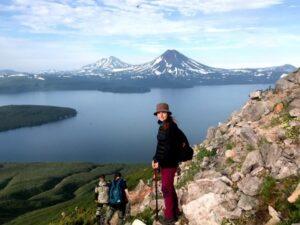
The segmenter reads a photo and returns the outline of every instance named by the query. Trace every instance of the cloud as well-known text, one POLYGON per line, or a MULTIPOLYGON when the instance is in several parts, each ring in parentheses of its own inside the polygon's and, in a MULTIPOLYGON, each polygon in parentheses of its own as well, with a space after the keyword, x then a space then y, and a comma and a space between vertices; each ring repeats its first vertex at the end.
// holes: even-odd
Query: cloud
POLYGON ((185 15, 193 15, 198 12, 202 12, 208 14, 222 12, 228 12, 236 10, 254 9, 265 8, 274 5, 282 4, 283 0, 253 0, 249 1, 239 0, 225 0, 227 1, 221 0, 191 0, 187 1, 181 0, 158 0, 153 2, 161 7, 165 7, 172 8, 180 12, 185 15))
MULTIPOLYGON (((151 1, 141 0, 104 0, 100 1, 66 0, 55 1, 51 0, 41 0, 37 1, 21 0, 13 0, 11 5, 1 5, 2 11, 13 13, 9 19, 17 25, 34 33, 52 33, 57 34, 107 36, 116 35, 139 36, 153 35, 156 36, 162 35, 193 34, 204 30, 209 25, 203 19, 199 24, 199 18, 193 16, 200 12, 205 13, 227 12, 235 10, 262 8, 281 3, 281 0, 254 0, 250 1, 238 0, 191 0, 187 1, 183 0, 155 0, 151 1)), ((205 30, 210 32, 222 31, 214 27, 205 30)))

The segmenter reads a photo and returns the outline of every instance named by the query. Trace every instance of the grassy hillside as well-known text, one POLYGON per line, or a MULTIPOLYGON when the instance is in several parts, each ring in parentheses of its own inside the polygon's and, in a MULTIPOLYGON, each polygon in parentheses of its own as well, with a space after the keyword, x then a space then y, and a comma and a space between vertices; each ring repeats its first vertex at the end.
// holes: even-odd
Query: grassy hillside
POLYGON ((9 105, 5 106, 0 106, 0 132, 12 129, 34 126, 56 121, 64 119, 71 117, 76 116, 77 113, 75 109, 70 108, 50 106, 36 105, 9 105))
POLYGON ((107 164, 102 165, 90 163, 36 163, 22 164, 6 163, 0 165, 0 224, 20 224, 24 225, 29 224, 40 224, 38 225, 48 224, 52 221, 58 220, 62 211, 67 213, 73 211, 77 207, 93 211, 95 206, 93 199, 93 190, 96 184, 98 176, 103 173, 108 175, 108 179, 111 179, 114 172, 119 171, 127 178, 129 188, 134 187, 140 178, 147 178, 151 176, 151 169, 145 165, 107 164))

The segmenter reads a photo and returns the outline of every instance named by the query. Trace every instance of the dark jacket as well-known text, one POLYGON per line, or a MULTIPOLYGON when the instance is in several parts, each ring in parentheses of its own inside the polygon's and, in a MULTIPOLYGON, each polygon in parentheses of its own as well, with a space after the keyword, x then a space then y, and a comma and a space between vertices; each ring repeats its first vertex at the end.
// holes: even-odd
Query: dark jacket
POLYGON ((185 141, 184 136, 182 132, 178 127, 177 124, 172 121, 160 122, 161 121, 157 122, 160 124, 158 131, 157 138, 157 145, 156 152, 153 158, 154 161, 160 163, 158 164, 162 167, 177 167, 180 160, 179 159, 178 154, 180 150, 180 145, 182 145, 185 141), (169 123, 169 125, 167 129, 164 127, 165 123, 169 123))

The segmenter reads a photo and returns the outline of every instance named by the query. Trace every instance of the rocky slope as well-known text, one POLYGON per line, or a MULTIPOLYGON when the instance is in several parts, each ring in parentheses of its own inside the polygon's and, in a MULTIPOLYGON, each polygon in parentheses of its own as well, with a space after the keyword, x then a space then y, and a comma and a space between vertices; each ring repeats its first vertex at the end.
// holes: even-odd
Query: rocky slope
MULTIPOLYGON (((204 225, 238 225, 289 224, 300 222, 300 172, 300 68, 298 70, 278 80, 275 89, 254 92, 250 94, 248 102, 238 112, 234 112, 226 122, 220 124, 216 127, 209 128, 206 139, 200 144, 195 147, 195 155, 192 161, 181 164, 182 173, 177 178, 177 189, 184 216, 177 224, 204 225)), ((132 212, 133 216, 149 207, 154 209, 154 193, 145 184, 141 183, 133 193, 136 197, 132 212)), ((159 206, 163 208, 163 203, 160 199, 159 206)))

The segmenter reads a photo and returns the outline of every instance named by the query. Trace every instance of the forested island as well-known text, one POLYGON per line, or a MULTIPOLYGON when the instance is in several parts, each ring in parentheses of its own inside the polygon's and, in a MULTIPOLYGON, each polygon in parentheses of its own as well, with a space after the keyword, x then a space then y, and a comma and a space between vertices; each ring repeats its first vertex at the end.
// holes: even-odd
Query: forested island
POLYGON ((65 119, 76 116, 77 115, 77 111, 71 108, 51 106, 39 105, 7 105, 5 106, 0 106, 0 132, 24 127, 30 127, 40 125, 65 119))

